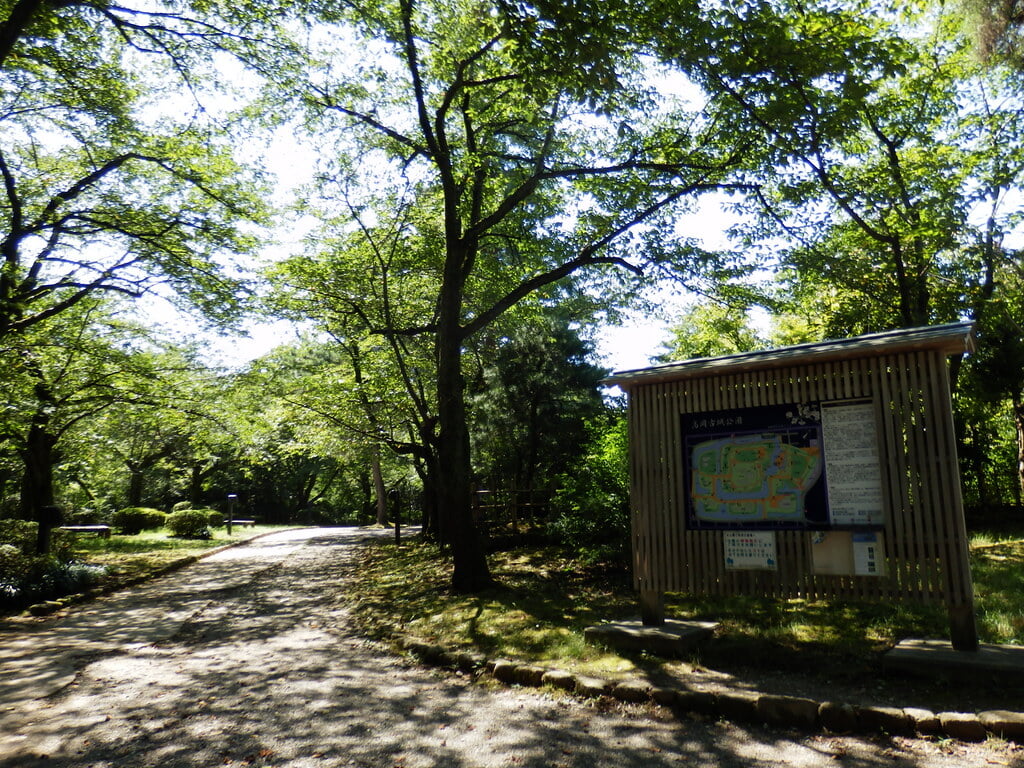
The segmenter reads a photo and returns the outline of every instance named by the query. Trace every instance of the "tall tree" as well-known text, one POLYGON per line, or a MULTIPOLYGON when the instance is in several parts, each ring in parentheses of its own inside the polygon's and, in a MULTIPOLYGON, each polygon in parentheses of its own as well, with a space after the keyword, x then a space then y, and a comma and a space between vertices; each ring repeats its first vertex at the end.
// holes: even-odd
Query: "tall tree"
POLYGON ((528 319, 498 344, 484 367, 478 384, 471 386, 472 433, 476 467, 492 484, 491 489, 517 492, 554 491, 557 476, 576 460, 589 437, 587 425, 605 412, 605 407, 599 389, 600 381, 609 372, 592 363, 593 346, 581 337, 579 330, 557 312, 548 311, 536 320, 528 319))
MULTIPOLYGON (((318 55, 335 61, 298 78, 310 116, 336 141, 336 154, 360 160, 363 181, 396 190, 412 186, 420 246, 413 256, 429 275, 430 301, 412 326, 388 328, 384 336, 429 336, 436 382, 438 489, 439 508, 451 534, 454 590, 475 591, 492 582, 470 509, 470 451, 463 354, 469 340, 526 297, 551 292, 560 283, 586 274, 594 281, 611 272, 643 273, 648 265, 671 262, 683 272, 693 271, 692 251, 671 225, 672 216, 700 191, 716 186, 730 160, 714 126, 696 109, 687 110, 658 93, 651 80, 662 76, 651 60, 650 29, 640 27, 649 14, 646 4, 458 2, 404 0, 387 6, 302 5, 330 28, 321 35, 333 48, 318 55)), ((686 28, 685 13, 676 20, 686 28)))
POLYGON ((1024 67, 1024 41, 1021 36, 1024 31, 1024 4, 1017 0, 963 0, 955 11, 964 11, 969 32, 973 36, 979 51, 986 59, 1005 61, 1018 68, 1024 67))
POLYGON ((203 59, 236 38, 199 20, 171 10, 72 2, 21 2, 0 4, 6 16, 0 25, 0 124, 5 139, 0 143, 0 336, 16 333, 58 314, 96 291, 134 296, 170 287, 169 295, 220 320, 230 315, 243 284, 224 268, 234 253, 251 250, 256 239, 238 226, 239 221, 263 216, 254 178, 233 161, 231 146, 199 109, 190 110, 206 72, 199 69, 203 59))
MULTIPOLYGON (((742 231, 749 246, 779 253, 780 298, 793 317, 803 316, 817 339, 973 317, 979 323, 980 362, 992 355, 1011 361, 1004 290, 1014 283, 996 276, 1013 274, 1020 257, 1002 243, 1019 223, 1019 191, 1024 174, 1021 78, 993 64, 981 65, 957 21, 916 3, 890 7, 868 0, 848 2, 755 2, 718 9, 718 21, 705 36, 706 44, 677 54, 695 60, 702 82, 733 126, 748 125, 765 138, 760 162, 743 173, 750 189, 744 205, 752 217, 742 231)), ((954 363, 952 379, 955 385, 960 364, 954 363)), ((1009 383, 1006 375, 987 379, 1009 383)), ((1012 386, 1003 395, 1012 400, 1012 386)))
POLYGON ((158 356, 144 350, 145 337, 137 326, 122 322, 100 302, 86 299, 58 316, 16 337, 16 343, 3 348, 6 381, 4 418, 0 426, 4 440, 15 446, 22 461, 21 515, 28 519, 40 519, 42 509, 55 503, 54 470, 61 460, 60 445, 73 430, 119 403, 152 403, 163 397, 158 384, 161 365, 158 356))
POLYGON ((956 317, 956 306, 935 299, 942 292, 943 276, 969 213, 971 160, 957 123, 966 58, 962 46, 944 29, 883 12, 870 0, 845 3, 748 2, 717 9, 703 44, 679 51, 679 56, 694 60, 702 83, 734 130, 745 127, 762 135, 763 145, 755 166, 745 173, 751 221, 746 230, 749 245, 778 251, 781 234, 783 259, 798 281, 809 275, 809 293, 822 298, 821 283, 835 287, 829 333, 880 330, 892 326, 912 327, 956 317))

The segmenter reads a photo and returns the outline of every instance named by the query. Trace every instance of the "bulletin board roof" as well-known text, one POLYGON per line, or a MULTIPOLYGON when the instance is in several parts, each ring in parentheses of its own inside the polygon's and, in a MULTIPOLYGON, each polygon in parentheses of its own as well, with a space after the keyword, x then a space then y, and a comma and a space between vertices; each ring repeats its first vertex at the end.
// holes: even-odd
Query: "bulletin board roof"
POLYGON ((884 332, 837 340, 802 344, 770 350, 752 352, 709 358, 699 358, 640 369, 620 371, 605 379, 604 383, 628 389, 633 386, 721 374, 731 374, 797 364, 809 364, 856 358, 868 358, 914 351, 935 350, 950 356, 972 352, 974 348, 973 322, 956 323, 884 332))

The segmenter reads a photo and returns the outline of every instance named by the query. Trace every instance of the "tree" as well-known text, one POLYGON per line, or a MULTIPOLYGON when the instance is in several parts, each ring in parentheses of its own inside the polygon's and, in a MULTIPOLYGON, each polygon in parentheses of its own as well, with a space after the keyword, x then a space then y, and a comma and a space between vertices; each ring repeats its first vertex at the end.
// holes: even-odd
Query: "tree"
POLYGON ((424 533, 446 543, 439 517, 437 500, 436 397, 430 378, 433 365, 429 335, 392 332, 417 325, 432 306, 430 270, 418 257, 434 233, 428 221, 409 222, 416 215, 407 202, 385 191, 378 197, 370 193, 353 200, 354 192, 341 184, 335 199, 344 205, 342 214, 324 211, 322 233, 311 239, 313 252, 289 257, 270 273, 276 289, 272 302, 277 309, 298 320, 313 319, 334 343, 333 351, 320 350, 325 368, 314 384, 304 387, 300 403, 331 422, 351 440, 365 447, 371 466, 384 445, 391 453, 410 458, 424 489, 424 533))
MULTIPOLYGON (((756 165, 742 172, 750 190, 742 204, 752 217, 741 230, 749 246, 780 254, 778 303, 821 338, 972 318, 978 322, 982 347, 997 341, 999 347, 979 351, 978 361, 1012 348, 1006 333, 994 331, 1005 281, 995 276, 1012 274, 1019 257, 1001 244, 1019 221, 1018 193, 1024 167, 1021 79, 993 65, 981 66, 955 23, 939 14, 924 14, 914 5, 871 15, 872 2, 826 3, 751 2, 717 10, 719 20, 706 37, 708 47, 678 53, 695 59, 703 84, 713 96, 722 116, 736 126, 747 124, 763 135, 764 150, 756 165)), ((954 362, 952 380, 956 386, 960 364, 954 362)))
POLYGON ((664 344, 668 351, 658 356, 658 362, 669 362, 696 358, 729 355, 765 348, 769 345, 751 326, 747 316, 743 309, 716 302, 705 302, 693 306, 669 329, 671 336, 664 344))
MULTIPOLYGON (((990 296, 978 312, 978 351, 973 357, 967 371, 967 381, 970 398, 988 406, 998 408, 1001 402, 1009 402, 1008 412, 1016 439, 1012 474, 1017 482, 1013 494, 1018 504, 1024 496, 1024 303, 1021 289, 1024 285, 1024 267, 1019 254, 1005 255, 995 264, 991 280, 1000 284, 998 295, 990 296)), ((986 460, 977 460, 979 473, 984 473, 984 464, 990 461, 993 447, 991 437, 979 440, 968 432, 967 438, 974 437, 973 445, 981 441, 986 460)), ((992 501, 985 498, 983 479, 977 483, 981 502, 992 501)), ((980 409, 974 405, 976 415, 980 409)))
POLYGON ((55 504, 54 469, 62 460, 60 446, 73 431, 118 403, 153 404, 159 397, 160 362, 159 357, 137 346, 146 342, 138 327, 121 321, 99 301, 83 300, 73 307, 21 334, 3 352, 8 386, 2 426, 4 440, 15 446, 22 462, 21 515, 27 519, 41 520, 42 510, 55 504))
POLYGON ((161 295, 220 324, 237 316, 246 282, 227 268, 236 254, 252 250, 257 239, 238 222, 256 223, 264 217, 257 179, 233 161, 231 142, 201 108, 189 115, 187 92, 195 100, 206 85, 216 85, 200 68, 216 51, 241 50, 247 41, 177 9, 102 3, 5 0, 0 7, 0 221, 0 343, 20 350, 18 374, 34 380, 35 423, 27 434, 25 488, 30 507, 40 510, 40 500, 52 494, 52 431, 50 398, 56 398, 46 360, 34 358, 40 332, 69 312, 88 311, 97 297, 161 295))
POLYGON ((1006 61, 1019 69, 1023 63, 1022 30, 1024 30, 1024 5, 1018 0, 962 0, 962 10, 966 12, 965 26, 973 35, 979 51, 986 59, 1006 61))
POLYGON ((704 46, 680 51, 700 70, 700 81, 735 131, 744 126, 762 135, 763 149, 753 167, 743 173, 752 219, 745 232, 749 245, 778 249, 778 236, 784 238, 783 258, 798 294, 806 276, 809 294, 819 298, 823 282, 840 292, 824 294, 834 302, 828 318, 845 333, 873 331, 895 326, 912 327, 955 317, 955 307, 937 299, 958 232, 966 225, 972 163, 957 123, 966 60, 963 47, 942 28, 922 29, 914 20, 876 13, 871 2, 844 3, 748 3, 719 9, 704 46))
POLYGON ((550 311, 536 321, 527 321, 499 343, 483 368, 479 384, 470 386, 473 445, 476 465, 482 476, 494 483, 490 488, 516 491, 555 490, 556 480, 578 456, 588 437, 587 424, 605 412, 599 387, 601 379, 609 372, 589 362, 593 349, 566 318, 550 311))
POLYGON ((207 24, 176 12, 135 9, 103 3, 27 2, 3 2, 8 15, 0 28, 0 120, 5 138, 0 150, 0 258, 0 337, 19 332, 64 311, 96 291, 138 297, 166 286, 183 302, 220 321, 233 315, 243 283, 223 268, 228 256, 253 249, 254 237, 237 226, 240 220, 256 221, 263 216, 256 180, 233 161, 231 147, 213 124, 178 116, 186 101, 172 89, 189 86, 198 97, 199 61, 235 39, 207 24))
POLYGON ((351 41, 348 57, 339 66, 317 68, 298 79, 308 112, 337 143, 337 155, 359 163, 365 181, 394 190, 410 189, 420 248, 412 255, 428 275, 429 300, 414 325, 377 329, 383 337, 430 338, 435 379, 439 508, 450 532, 454 565, 451 585, 458 591, 476 591, 492 582, 470 509, 471 466, 463 353, 470 340, 526 297, 548 294, 564 281, 601 278, 610 272, 643 273, 646 264, 672 265, 687 273, 695 271, 693 252, 671 226, 672 216, 698 192, 717 186, 733 148, 719 145, 717 129, 697 111, 673 105, 648 84, 653 66, 644 4, 423 2, 403 0, 391 6, 307 5, 323 23, 337 24, 323 39, 351 41))
MULTIPOLYGON (((248 369, 233 377, 231 409, 237 435, 239 475, 234 480, 237 487, 247 488, 254 511, 268 519, 308 519, 314 509, 333 520, 372 519, 374 503, 371 469, 377 444, 360 431, 366 426, 359 411, 352 412, 352 374, 336 345, 307 340, 282 347, 253 362, 248 369)), ((386 460, 381 464, 385 479, 393 478, 394 468, 386 460)))

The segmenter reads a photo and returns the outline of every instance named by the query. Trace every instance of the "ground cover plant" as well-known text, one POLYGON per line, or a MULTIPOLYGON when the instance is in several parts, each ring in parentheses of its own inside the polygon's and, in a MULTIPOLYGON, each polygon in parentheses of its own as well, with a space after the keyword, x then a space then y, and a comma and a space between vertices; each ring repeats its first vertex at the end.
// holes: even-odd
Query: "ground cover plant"
MULTIPOLYGON (((713 641, 686 660, 659 659, 645 654, 623 654, 583 642, 584 627, 604 621, 637 617, 637 599, 625 566, 587 565, 552 547, 523 548, 493 555, 492 566, 502 586, 478 595, 456 595, 446 588, 444 564, 434 547, 414 541, 401 547, 382 541, 365 548, 358 575, 356 619, 367 633, 380 639, 415 638, 453 648, 606 678, 641 676, 655 683, 682 674, 704 673, 709 681, 725 675, 742 685, 786 693, 832 698, 840 691, 855 703, 898 698, 901 705, 936 706, 935 702, 954 696, 948 706, 1009 706, 998 686, 968 692, 939 682, 884 678, 879 669, 881 654, 906 637, 948 637, 946 610, 939 606, 747 598, 695 598, 670 594, 667 599, 668 615, 675 618, 712 619, 720 623, 713 641)), ((983 643, 1024 644, 1024 536, 976 534, 971 543, 980 638, 983 643)))
POLYGON ((94 564, 104 566, 110 575, 108 581, 125 582, 143 578, 199 556, 210 550, 277 530, 284 530, 288 526, 270 526, 259 525, 245 528, 234 528, 230 536, 222 529, 213 529, 209 539, 190 539, 175 537, 169 530, 145 531, 135 536, 125 536, 113 535, 108 539, 93 537, 77 537, 73 550, 76 558, 94 564))
MULTIPOLYGON (((32 557, 13 544, 0 542, 0 613, 15 613, 34 603, 48 600, 70 602, 91 591, 106 591, 156 575, 166 570, 192 561, 210 550, 288 527, 260 525, 234 529, 230 536, 224 529, 212 529, 208 539, 189 539, 176 536, 169 530, 147 530, 134 535, 114 534, 107 538, 56 531, 57 539, 62 543, 52 556, 32 557)), ((30 539, 34 545, 34 528, 30 539)))

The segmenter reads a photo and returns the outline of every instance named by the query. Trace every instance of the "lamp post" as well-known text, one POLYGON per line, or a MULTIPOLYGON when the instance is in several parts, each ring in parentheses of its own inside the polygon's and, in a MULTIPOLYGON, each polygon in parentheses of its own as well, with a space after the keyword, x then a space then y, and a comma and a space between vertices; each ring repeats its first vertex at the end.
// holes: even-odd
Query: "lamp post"
POLYGON ((230 536, 232 532, 233 510, 237 495, 233 493, 227 494, 228 506, 226 528, 227 534, 230 536))

